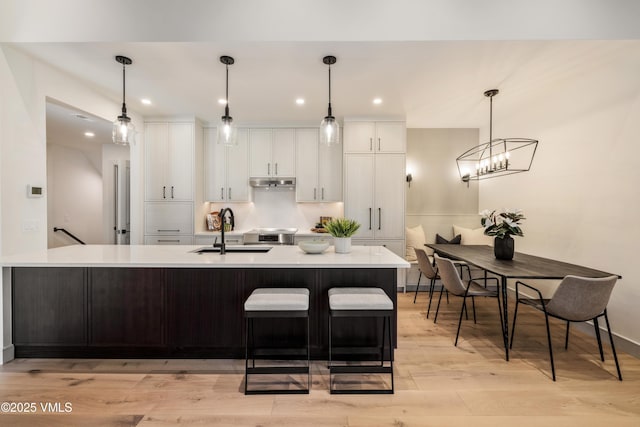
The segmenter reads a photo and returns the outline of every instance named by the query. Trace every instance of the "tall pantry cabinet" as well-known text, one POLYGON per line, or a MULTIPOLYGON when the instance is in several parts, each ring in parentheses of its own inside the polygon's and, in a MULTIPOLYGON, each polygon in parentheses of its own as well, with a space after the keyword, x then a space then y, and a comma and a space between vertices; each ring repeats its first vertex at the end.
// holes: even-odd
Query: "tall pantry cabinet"
POLYGON ((344 121, 344 216, 356 220, 362 225, 354 237, 354 244, 367 245, 383 245, 404 259, 405 253, 405 208, 406 132, 405 123, 401 121, 344 121))
POLYGON ((195 121, 154 121, 145 123, 144 138, 145 202, 144 206, 145 244, 193 244, 194 222, 195 140, 202 132, 201 127, 195 121))

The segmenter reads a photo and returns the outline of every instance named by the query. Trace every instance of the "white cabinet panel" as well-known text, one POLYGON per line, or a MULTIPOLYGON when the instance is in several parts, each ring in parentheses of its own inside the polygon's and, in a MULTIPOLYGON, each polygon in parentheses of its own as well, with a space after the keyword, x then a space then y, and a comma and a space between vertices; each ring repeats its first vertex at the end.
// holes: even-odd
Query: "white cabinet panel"
POLYGON ((166 236, 145 236, 144 243, 146 245, 193 245, 193 236, 172 236, 168 235, 166 236))
POLYGON ((194 123, 172 123, 163 122, 161 123, 145 123, 145 200, 150 201, 193 201, 194 149, 194 123))
POLYGON ((296 198, 297 202, 318 202, 320 197, 318 185, 318 129, 297 129, 296 134, 296 198))
POLYGON ((342 193, 343 185, 342 180, 343 176, 343 159, 342 144, 328 146, 324 144, 319 144, 318 151, 318 176, 319 198, 321 202, 335 202, 342 201, 342 193))
POLYGON ((238 129, 237 142, 236 146, 227 147, 222 144, 217 144, 216 128, 206 128, 204 132, 204 150, 205 200, 217 202, 228 201, 249 201, 248 172, 248 129, 238 129))
POLYGON ((374 238, 374 232, 373 214, 374 204, 374 155, 370 154, 351 154, 345 156, 345 194, 344 217, 358 221, 361 225, 355 236, 362 238, 374 238))
POLYGON ((374 214, 375 218, 375 230, 374 232, 376 239, 404 239, 404 233, 405 201, 405 166, 406 162, 404 154, 379 154, 375 156, 375 210, 374 214))
POLYGON ((250 129, 249 142, 249 162, 250 166, 249 171, 251 177, 295 177, 295 129, 256 129, 250 129))
POLYGON ((404 121, 346 121, 344 127, 344 153, 406 153, 406 126, 404 121))
POLYGON ((180 202, 147 202, 145 205, 145 235, 182 235, 184 234, 193 235, 193 204, 180 202))

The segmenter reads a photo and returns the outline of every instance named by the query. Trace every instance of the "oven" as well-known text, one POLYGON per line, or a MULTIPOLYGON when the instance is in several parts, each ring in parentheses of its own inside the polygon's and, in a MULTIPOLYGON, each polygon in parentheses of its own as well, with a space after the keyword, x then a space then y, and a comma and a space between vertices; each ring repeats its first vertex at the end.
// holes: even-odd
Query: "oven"
POLYGON ((294 237, 297 230, 296 228, 257 228, 244 233, 243 238, 244 245, 294 245, 294 237))

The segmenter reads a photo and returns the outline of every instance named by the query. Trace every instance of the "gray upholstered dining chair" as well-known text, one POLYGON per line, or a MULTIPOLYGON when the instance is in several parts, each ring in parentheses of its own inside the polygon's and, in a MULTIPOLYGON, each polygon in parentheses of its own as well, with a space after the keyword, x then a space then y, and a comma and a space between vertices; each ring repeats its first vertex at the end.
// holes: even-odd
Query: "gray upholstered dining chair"
MULTIPOLYGON (((458 326, 456 335, 455 344, 457 346, 463 313, 465 311, 467 298, 470 297, 472 301, 474 324, 476 322, 475 297, 494 297, 498 302, 498 309, 500 316, 500 326, 502 335, 502 327, 503 323, 501 305, 498 290, 498 282, 497 278, 489 278, 475 279, 471 278, 465 283, 461 278, 456 269, 455 263, 449 259, 440 257, 435 253, 435 259, 441 281, 445 289, 451 294, 457 296, 462 297, 463 301, 460 313, 458 326), (486 286, 488 280, 495 280, 495 286, 491 287, 486 286), (481 284, 477 280, 482 280, 486 282, 481 284)), ((435 315, 434 322, 436 324, 442 297, 442 293, 440 293, 435 315)))
POLYGON ((593 321, 601 359, 604 363, 604 356, 598 321, 598 317, 604 317, 607 328, 619 380, 623 381, 609 323, 606 307, 618 276, 613 276, 601 278, 591 278, 568 275, 560 283, 551 299, 544 299, 540 291, 536 288, 519 281, 516 282, 516 304, 511 335, 510 347, 512 348, 519 303, 526 304, 544 313, 545 317, 551 367, 553 382, 556 379, 549 323, 549 315, 567 322, 565 341, 565 350, 568 346, 570 322, 578 322, 593 321), (520 298, 520 285, 536 292, 538 298, 520 298))
POLYGON ((427 314, 427 318, 428 318, 431 305, 435 282, 439 277, 437 273, 437 269, 432 265, 426 252, 422 249, 414 248, 417 260, 420 274, 419 275, 413 302, 415 303, 418 294, 420 283, 421 278, 423 275, 430 280, 428 292, 429 292, 429 304, 427 314))

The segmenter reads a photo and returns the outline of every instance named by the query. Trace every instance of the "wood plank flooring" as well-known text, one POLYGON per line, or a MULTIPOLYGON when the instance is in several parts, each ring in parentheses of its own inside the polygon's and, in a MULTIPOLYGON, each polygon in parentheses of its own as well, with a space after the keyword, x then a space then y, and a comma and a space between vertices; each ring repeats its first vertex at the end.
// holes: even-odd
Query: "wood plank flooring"
MULTIPOLYGON (((398 344, 395 367, 395 395, 329 395, 326 362, 313 362, 313 386, 310 395, 277 395, 243 396, 243 360, 139 360, 83 359, 18 359, 0 367, 0 402, 36 403, 37 413, 0 413, 0 426, 172 426, 178 424, 192 426, 457 426, 563 427, 640 426, 640 360, 624 353, 619 354, 624 381, 618 382, 609 345, 605 346, 605 363, 600 361, 595 339, 573 330, 568 351, 564 350, 564 324, 552 321, 556 362, 557 382, 551 381, 543 316, 538 312, 523 306, 519 315, 518 328, 510 363, 505 361, 495 300, 477 300, 478 323, 463 321, 458 348, 453 345, 461 299, 453 298, 448 306, 444 302, 436 325, 425 317, 427 296, 423 292, 414 306, 412 294, 398 294, 399 315, 398 344), (46 402, 60 403, 60 413, 44 412, 39 405, 46 402), (64 412, 66 402, 71 403, 71 412, 64 412)), ((364 380, 375 386, 383 377, 364 380)), ((344 386, 360 380, 347 377, 344 386)))

